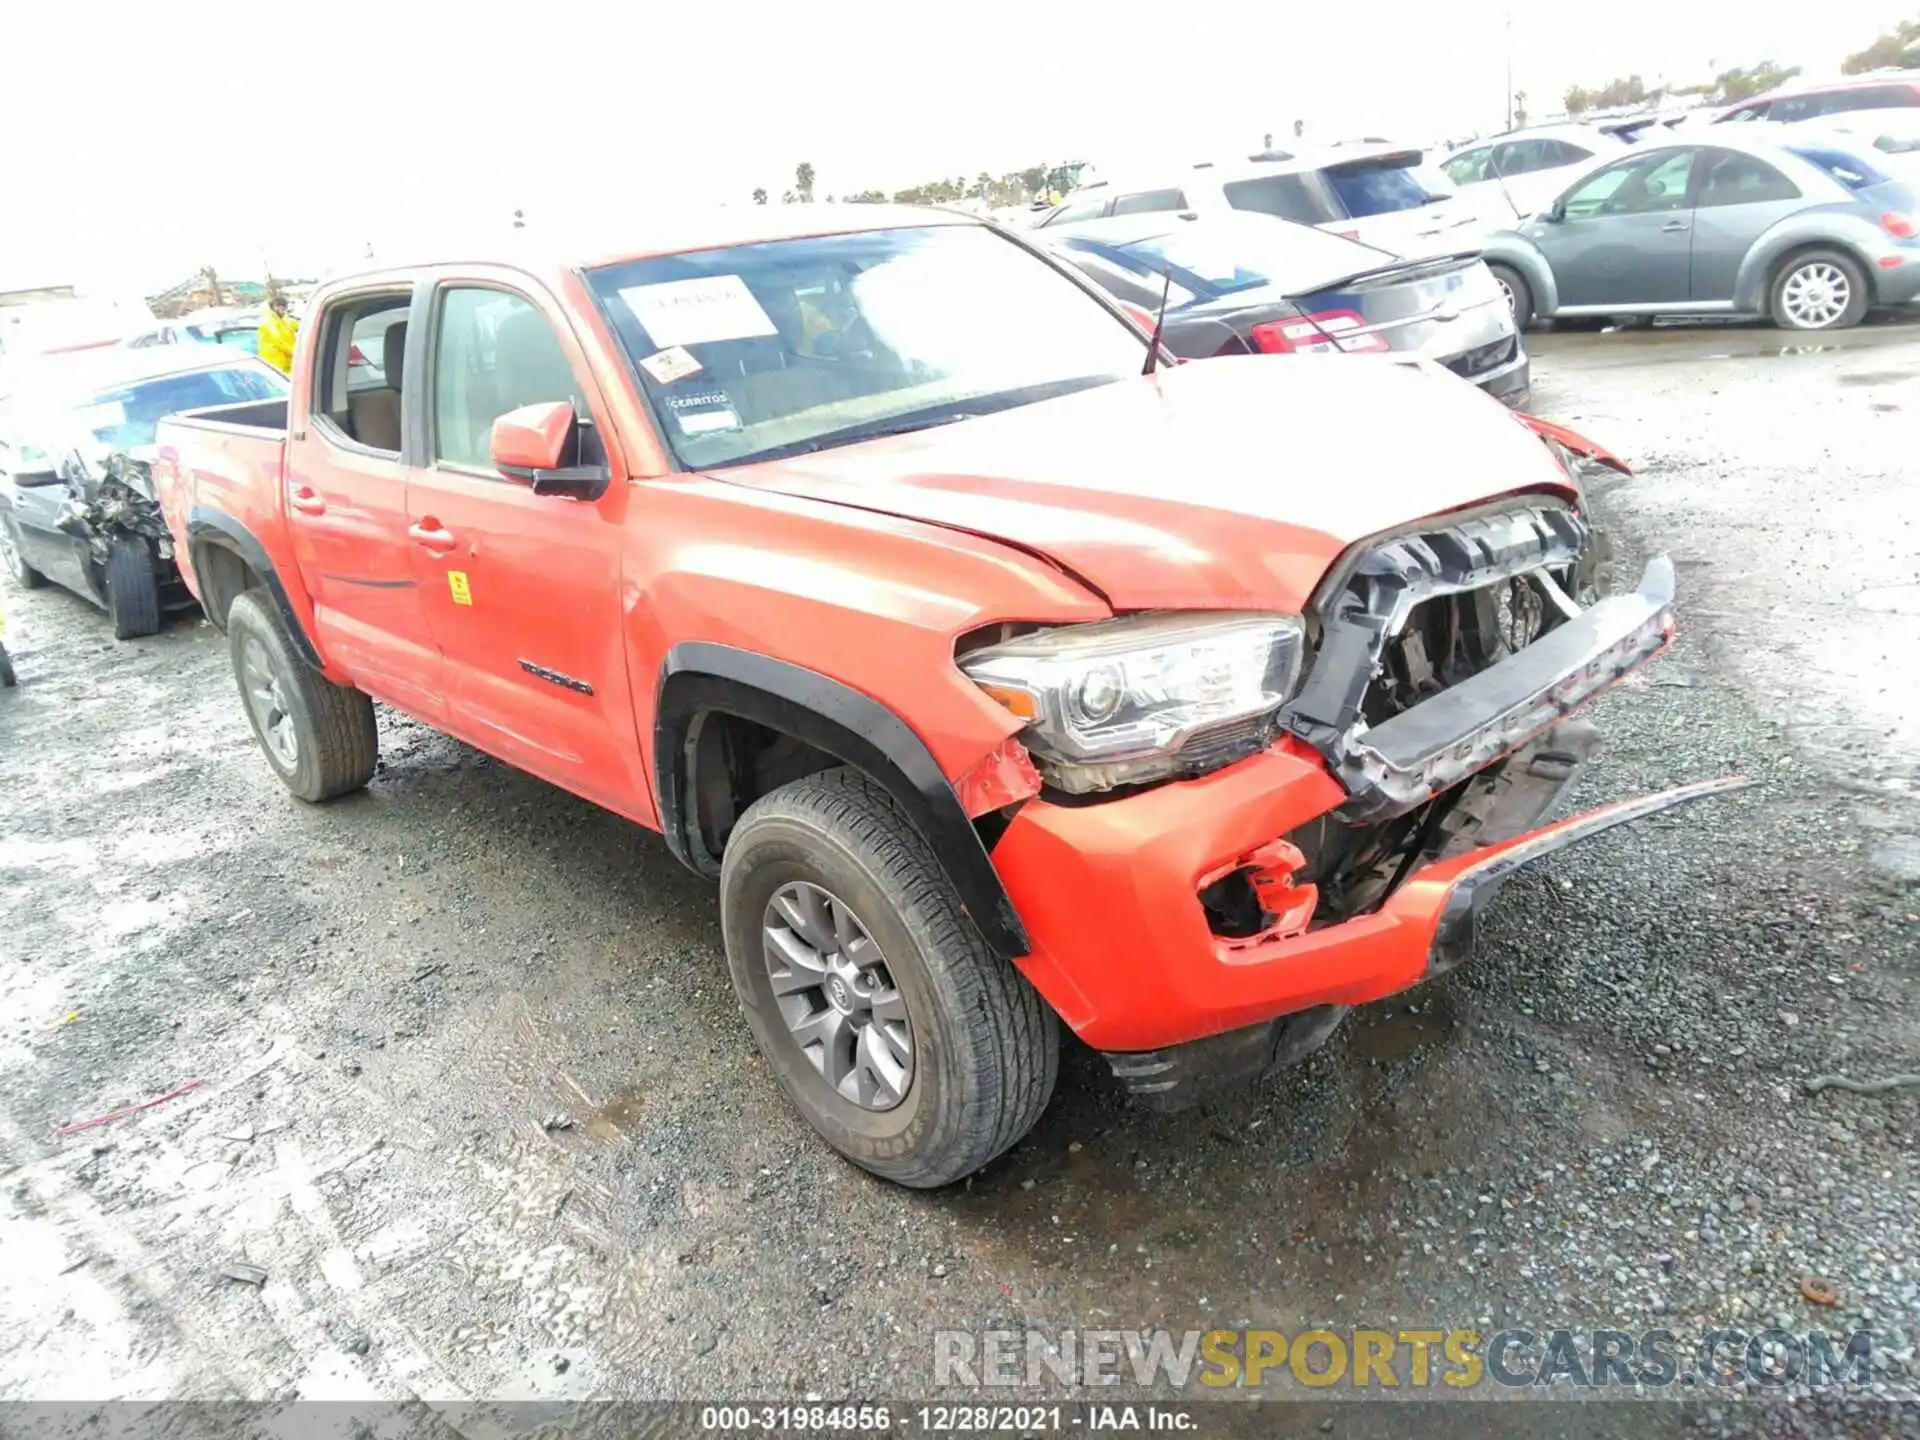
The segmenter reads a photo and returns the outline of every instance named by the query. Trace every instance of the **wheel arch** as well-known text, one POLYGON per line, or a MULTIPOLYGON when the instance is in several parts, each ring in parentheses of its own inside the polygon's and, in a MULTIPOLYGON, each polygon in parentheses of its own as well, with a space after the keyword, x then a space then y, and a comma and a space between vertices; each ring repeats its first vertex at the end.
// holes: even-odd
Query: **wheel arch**
POLYGON ((323 663, 264 545, 239 521, 226 513, 195 507, 189 514, 187 528, 190 559, 202 606, 211 622, 224 633, 233 600, 245 590, 265 588, 300 658, 318 671, 323 663))
POLYGON ((1833 250, 1845 255, 1859 267, 1869 291, 1869 303, 1875 303, 1876 266, 1857 246, 1840 237, 1789 231, 1770 241, 1766 236, 1748 252, 1736 277, 1734 302, 1736 310, 1771 318, 1772 288, 1783 268, 1797 256, 1816 250, 1833 250))
POLYGON ((879 702, 823 674, 761 654, 708 642, 687 642, 671 647, 660 669, 655 703, 653 767, 663 835, 675 857, 698 873, 715 877, 720 863, 701 826, 700 788, 720 759, 709 745, 712 717, 723 716, 760 726, 864 772, 887 789, 927 840, 954 885, 964 912, 995 956, 1010 960, 1030 952, 1027 933, 993 865, 982 837, 926 744, 899 715, 879 702))
POLYGON ((1537 249, 1523 242, 1506 241, 1496 236, 1484 249, 1480 257, 1487 265, 1503 265, 1519 273, 1533 293, 1535 319, 1549 319, 1558 307, 1558 292, 1551 268, 1537 249))

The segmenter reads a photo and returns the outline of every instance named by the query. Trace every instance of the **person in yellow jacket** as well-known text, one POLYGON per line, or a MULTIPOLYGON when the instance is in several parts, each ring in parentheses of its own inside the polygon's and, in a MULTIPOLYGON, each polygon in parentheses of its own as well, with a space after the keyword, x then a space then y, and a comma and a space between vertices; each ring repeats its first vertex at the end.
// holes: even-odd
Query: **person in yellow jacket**
POLYGON ((268 315, 261 321, 258 332, 258 353, 261 359, 284 374, 290 374, 292 360, 299 323, 290 313, 289 301, 283 296, 275 296, 270 302, 268 315))

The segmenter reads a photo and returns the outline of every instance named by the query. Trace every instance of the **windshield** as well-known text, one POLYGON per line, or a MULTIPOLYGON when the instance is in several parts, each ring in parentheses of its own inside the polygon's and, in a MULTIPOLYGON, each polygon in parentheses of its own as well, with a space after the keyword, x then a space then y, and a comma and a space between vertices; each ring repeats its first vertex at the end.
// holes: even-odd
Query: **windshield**
POLYGON ((1327 182, 1338 196, 1350 217, 1357 218, 1418 208, 1444 198, 1417 170, 1417 156, 1409 161, 1391 157, 1378 163, 1361 165, 1351 164, 1327 168, 1324 173, 1327 182))
POLYGON ((1145 342, 1129 325, 1047 264, 990 229, 968 225, 922 227, 770 242, 652 258, 594 270, 589 278, 681 464, 698 468, 774 458, 948 422, 1054 397, 1140 373, 1145 342))
POLYGON ((1170 265, 1181 284, 1211 298, 1271 284, 1293 293, 1309 291, 1396 261, 1396 256, 1319 230, 1267 217, 1248 216, 1243 224, 1209 220, 1120 247, 1121 255, 1155 273, 1170 265))
POLYGON ((260 364, 248 364, 171 374, 102 390, 81 403, 74 411, 80 426, 96 441, 119 451, 153 443, 160 420, 181 411, 257 400, 284 398, 289 393, 286 378, 260 364))

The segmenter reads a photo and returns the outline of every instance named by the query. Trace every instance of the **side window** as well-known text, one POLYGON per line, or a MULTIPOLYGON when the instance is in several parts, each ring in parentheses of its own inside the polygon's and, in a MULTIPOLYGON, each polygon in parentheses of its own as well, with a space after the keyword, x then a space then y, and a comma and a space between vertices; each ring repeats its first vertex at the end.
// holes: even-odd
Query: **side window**
POLYGON ((1496 148, 1494 159, 1497 174, 1508 177, 1521 175, 1547 168, 1554 163, 1548 156, 1548 146, 1553 142, 1536 139, 1504 143, 1496 148))
POLYGON ((410 292, 388 292, 376 295, 343 297, 329 304, 319 320, 323 338, 315 353, 312 413, 339 437, 394 456, 401 451, 405 351, 410 305, 410 292))
POLYGON ((1138 192, 1116 198, 1112 212, 1114 216, 1142 213, 1177 211, 1187 208, 1184 195, 1179 189, 1165 189, 1147 192, 1138 192))
POLYGON ((1576 165, 1589 160, 1593 157, 1593 152, 1583 147, 1564 140, 1549 140, 1542 143, 1549 148, 1551 158, 1546 162, 1548 167, 1576 165))
POLYGON ((1317 225, 1347 218, 1344 212, 1337 208, 1330 196, 1301 173, 1284 173, 1227 183, 1222 187, 1229 206, 1233 209, 1267 214, 1309 225, 1317 225))
POLYGON ((1482 146, 1452 157, 1442 163, 1441 169, 1454 184, 1463 186, 1477 182, 1487 177, 1487 164, 1492 147, 1482 146))
POLYGON ((1567 196, 1563 207, 1564 219, 1574 220, 1685 209, 1688 175, 1694 151, 1687 149, 1638 157, 1607 167, 1586 179, 1567 196))
POLYGON ((1742 108, 1720 118, 1723 122, 1746 121, 1756 121, 1766 117, 1772 102, 1760 102, 1742 108))
POLYGON ((1044 219, 1042 225, 1069 224, 1100 218, 1106 213, 1107 197, 1103 196, 1092 199, 1066 203, 1044 219))
POLYGON ((497 417, 526 405, 568 400, 582 417, 588 413, 568 358, 546 317, 527 299, 505 291, 473 287, 451 287, 442 291, 433 362, 433 460, 459 466, 490 470, 491 429, 497 417))
POLYGON ((1799 189, 1778 170, 1755 157, 1731 151, 1708 151, 1703 153, 1703 176, 1697 203, 1702 208, 1796 199, 1800 197, 1799 189))

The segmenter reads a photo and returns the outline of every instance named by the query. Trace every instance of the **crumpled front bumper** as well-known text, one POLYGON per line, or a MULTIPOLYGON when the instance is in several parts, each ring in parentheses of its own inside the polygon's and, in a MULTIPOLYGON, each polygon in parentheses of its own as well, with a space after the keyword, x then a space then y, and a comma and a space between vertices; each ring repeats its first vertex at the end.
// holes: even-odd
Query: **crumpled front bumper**
POLYGON ((1456 963, 1472 947, 1475 903, 1517 867, 1642 816, 1746 784, 1737 778, 1700 782, 1547 825, 1537 823, 1575 766, 1559 766, 1552 790, 1479 832, 1489 843, 1418 867, 1373 911, 1316 926, 1317 891, 1298 879, 1305 857, 1286 839, 1314 821, 1366 824, 1404 812, 1514 754, 1510 767, 1530 767, 1571 725, 1563 717, 1663 648, 1671 634, 1672 566, 1656 560, 1636 592, 1597 602, 1503 662, 1380 725, 1349 731, 1330 758, 1297 734, 1214 774, 1095 803, 1059 804, 1036 798, 1017 811, 992 856, 1032 941, 1020 968, 1082 1040, 1105 1053, 1138 1093, 1153 1095, 1170 1064, 1261 1069, 1322 1038, 1344 1008, 1390 996, 1456 963), (1199 892, 1233 872, 1245 873, 1271 923, 1252 937, 1224 936, 1211 926, 1199 892))

